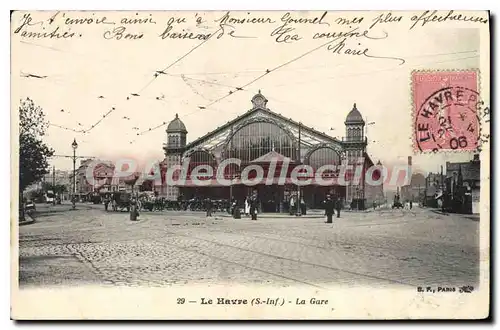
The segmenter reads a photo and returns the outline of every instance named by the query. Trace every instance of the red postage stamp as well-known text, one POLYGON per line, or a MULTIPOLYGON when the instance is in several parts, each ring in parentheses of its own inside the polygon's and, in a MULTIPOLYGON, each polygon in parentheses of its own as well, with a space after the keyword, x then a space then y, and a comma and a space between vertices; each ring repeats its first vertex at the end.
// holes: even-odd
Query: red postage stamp
POLYGON ((416 71, 412 73, 413 99, 413 118, 414 128, 413 139, 414 151, 424 152, 429 151, 435 152, 442 151, 474 151, 478 148, 480 133, 480 126, 479 111, 481 107, 481 102, 478 91, 478 72, 473 70, 465 71, 416 71))

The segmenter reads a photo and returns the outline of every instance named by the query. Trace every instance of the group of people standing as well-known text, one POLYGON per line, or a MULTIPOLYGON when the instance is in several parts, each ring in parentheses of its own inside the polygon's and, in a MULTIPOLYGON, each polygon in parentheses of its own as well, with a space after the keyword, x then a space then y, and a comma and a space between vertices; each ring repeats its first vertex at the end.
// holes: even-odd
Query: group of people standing
MULTIPOLYGON (((326 223, 333 223, 333 217, 337 212, 337 218, 340 218, 340 212, 342 208, 342 199, 334 196, 333 199, 330 194, 327 194, 324 202, 325 214, 327 218, 326 223)), ((251 220, 257 220, 257 216, 259 203, 258 197, 255 191, 251 195, 246 197, 244 203, 244 212, 246 216, 251 216, 251 220)), ((306 214, 306 204, 303 198, 300 199, 300 203, 297 203, 297 198, 290 198, 290 215, 294 215, 300 206, 301 214, 306 214)), ((212 216, 213 204, 210 198, 205 200, 205 205, 208 216, 212 216)), ((231 212, 234 217, 237 212, 239 217, 239 204, 234 199, 231 204, 231 212)))
POLYGON ((300 199, 300 202, 298 202, 298 200, 297 196, 293 196, 290 198, 289 205, 289 214, 292 215, 297 214, 297 213, 300 207, 300 213, 301 215, 305 215, 307 209, 306 204, 302 196, 300 199))

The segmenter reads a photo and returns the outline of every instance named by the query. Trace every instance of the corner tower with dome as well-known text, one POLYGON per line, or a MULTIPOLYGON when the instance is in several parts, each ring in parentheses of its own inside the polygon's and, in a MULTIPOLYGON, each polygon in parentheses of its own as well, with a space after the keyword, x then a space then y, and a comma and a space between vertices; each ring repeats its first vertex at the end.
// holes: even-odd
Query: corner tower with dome
MULTIPOLYGON (((187 139, 187 133, 188 133, 184 124, 179 117, 177 113, 174 118, 169 124, 166 129, 167 137, 166 143, 164 143, 164 148, 165 158, 162 164, 166 170, 167 169, 176 165, 180 165, 182 161, 182 154, 186 145, 187 139)), ((170 200, 176 200, 179 194, 179 188, 175 186, 171 186, 163 185, 160 190, 161 194, 170 200)))
MULTIPOLYGON (((365 122, 360 112, 357 107, 355 102, 352 109, 348 114, 344 123, 346 128, 346 134, 343 140, 348 164, 360 164, 360 162, 365 162, 366 157, 365 152, 367 144, 367 139, 364 134, 365 130, 365 122)), ((352 202, 354 207, 364 209, 365 199, 365 189, 364 178, 357 184, 348 184, 346 188, 346 199, 352 202)))
MULTIPOLYGON (((365 123, 361 114, 355 104, 345 119, 346 136, 340 140, 300 122, 284 116, 270 109, 267 98, 259 91, 249 102, 251 107, 240 115, 192 141, 187 141, 187 129, 178 114, 169 124, 166 131, 167 139, 163 146, 165 158, 162 164, 165 171, 175 165, 182 165, 184 161, 189 161, 186 181, 171 187, 164 185, 156 188, 162 196, 170 200, 175 200, 180 196, 185 199, 198 198, 209 198, 217 200, 228 200, 232 198, 242 201, 256 188, 260 198, 262 212, 288 212, 290 198, 299 190, 291 179, 291 172, 297 165, 310 165, 315 171, 324 165, 340 165, 347 160, 352 164, 361 158, 365 158, 365 166, 372 163, 366 152, 367 141, 364 131, 365 123), (246 166, 260 164, 265 169, 265 178, 272 177, 273 181, 266 181, 269 185, 259 183, 251 187, 241 183, 241 174, 246 166), (206 179, 205 186, 197 186, 191 178, 191 171, 199 165, 208 165, 214 169, 214 177, 206 179), (224 179, 234 179, 233 186, 222 186, 216 178, 217 168, 220 163, 228 158, 238 158, 241 162, 240 166, 225 167, 224 179), (280 172, 277 168, 274 173, 269 165, 272 159, 289 163, 284 184, 278 182, 280 172)), ((357 200, 360 208, 367 202, 371 202, 371 197, 365 194, 364 175, 362 181, 358 186, 343 185, 336 182, 328 186, 321 185, 316 182, 302 187, 300 192, 309 208, 321 208, 326 194, 334 194, 342 199, 346 206, 357 200)), ((338 177, 339 171, 328 170, 323 173, 324 179, 338 177)), ((312 127, 315 119, 311 118, 312 127)))

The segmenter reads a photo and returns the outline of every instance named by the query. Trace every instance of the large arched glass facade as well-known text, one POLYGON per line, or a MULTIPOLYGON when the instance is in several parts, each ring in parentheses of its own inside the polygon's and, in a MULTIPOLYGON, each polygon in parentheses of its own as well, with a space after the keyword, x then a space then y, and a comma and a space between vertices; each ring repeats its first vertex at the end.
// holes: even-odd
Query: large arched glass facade
POLYGON ((236 131, 226 146, 224 158, 236 158, 241 160, 242 164, 248 164, 253 160, 273 150, 276 152, 292 159, 296 159, 297 150, 293 140, 286 130, 271 122, 253 122, 248 124, 236 131))

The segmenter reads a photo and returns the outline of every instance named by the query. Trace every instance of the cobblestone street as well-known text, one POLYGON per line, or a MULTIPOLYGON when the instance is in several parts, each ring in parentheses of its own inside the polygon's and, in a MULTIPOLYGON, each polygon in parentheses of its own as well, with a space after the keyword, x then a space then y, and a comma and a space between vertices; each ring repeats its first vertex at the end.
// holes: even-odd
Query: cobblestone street
POLYGON ((389 210, 356 213, 344 212, 332 225, 324 223, 325 219, 318 217, 288 217, 267 215, 254 222, 245 218, 237 220, 219 215, 207 219, 202 213, 171 212, 141 213, 140 221, 132 222, 126 212, 104 212, 102 205, 81 205, 74 212, 64 205, 53 211, 40 214, 34 224, 19 227, 20 287, 96 284, 137 286, 141 285, 154 286, 191 283, 214 283, 263 284, 285 286, 302 285, 320 287, 333 284, 349 286, 399 286, 440 285, 444 286, 477 285, 479 280, 479 222, 460 215, 441 215, 426 209, 415 208, 411 211, 389 210))

